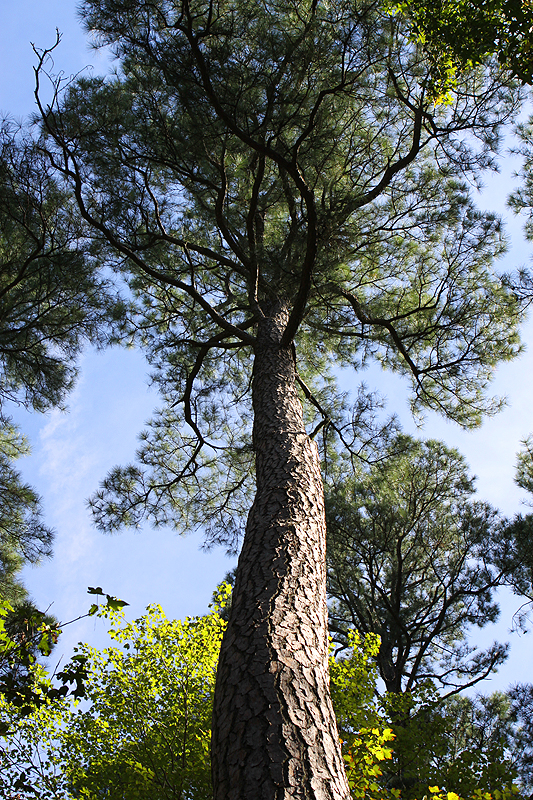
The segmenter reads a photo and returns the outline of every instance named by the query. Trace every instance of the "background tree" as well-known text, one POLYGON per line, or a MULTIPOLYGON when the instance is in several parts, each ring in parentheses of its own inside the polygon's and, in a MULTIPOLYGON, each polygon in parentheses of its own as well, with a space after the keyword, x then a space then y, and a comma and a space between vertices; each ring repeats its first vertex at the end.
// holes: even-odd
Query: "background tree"
MULTIPOLYGON (((14 461, 30 452, 27 442, 7 415, 10 404, 22 404, 39 412, 61 404, 75 379, 77 354, 86 343, 102 344, 109 336, 110 323, 120 308, 111 290, 111 283, 98 273, 97 251, 86 252, 82 224, 69 202, 69 195, 53 178, 49 163, 27 131, 9 120, 3 120, 0 127, 0 604, 3 620, 3 634, 0 644, 0 694, 23 718, 38 701, 43 701, 47 691, 41 684, 43 672, 36 659, 50 655, 60 632, 58 620, 34 606, 18 576, 23 566, 37 563, 52 552, 53 533, 43 522, 40 499, 32 487, 24 483, 14 465, 14 461)), ((76 685, 74 692, 78 692, 82 669, 69 673, 61 689, 50 689, 51 695, 69 692, 69 682, 76 685)))
POLYGON ((495 509, 474 499, 475 488, 463 456, 437 440, 420 441, 399 433, 384 449, 382 459, 369 465, 360 464, 354 472, 334 478, 326 496, 328 535, 328 590, 330 597, 330 627, 334 641, 346 647, 349 630, 378 634, 381 642, 378 658, 379 671, 388 693, 409 692, 429 678, 449 694, 482 680, 505 659, 506 647, 496 644, 483 653, 468 645, 466 639, 470 626, 482 626, 496 619, 499 612, 493 591, 502 584, 506 572, 494 565, 494 539, 501 539, 501 521, 495 509))
MULTIPOLYGON (((511 588, 513 592, 521 597, 522 603, 518 610, 514 613, 513 622, 517 628, 526 631, 531 618, 531 611, 533 604, 533 514, 516 514, 512 519, 505 521, 499 541, 495 543, 494 549, 496 562, 506 575, 505 584, 511 588)), ((518 453, 517 462, 516 482, 522 488, 531 493, 533 492, 533 441, 530 435, 523 443, 522 450, 518 453)), ((531 505, 531 501, 526 501, 526 505, 531 505)))
POLYGON ((515 742, 514 751, 516 755, 515 763, 522 781, 531 794, 533 787, 533 684, 518 684, 511 687, 508 693, 510 704, 509 716, 513 724, 513 734, 515 742))
POLYGON ((0 599, 12 603, 20 602, 26 598, 26 591, 20 582, 18 575, 24 564, 36 564, 44 557, 50 557, 53 537, 52 531, 43 523, 39 497, 31 487, 23 483, 20 475, 13 467, 13 462, 18 458, 27 454, 29 447, 18 430, 5 420, 0 430, 0 599))
POLYGON ((84 241, 83 228, 68 201, 68 193, 54 181, 49 164, 27 132, 11 121, 4 119, 0 125, 0 602, 7 611, 6 626, 12 644, 0 645, 0 691, 13 696, 18 693, 24 704, 33 695, 31 665, 37 653, 48 654, 53 644, 57 622, 33 605, 18 575, 23 566, 37 563, 52 553, 53 532, 43 523, 40 499, 34 490, 23 481, 13 462, 29 452, 28 444, 7 415, 10 402, 41 411, 61 404, 75 377, 77 356, 85 342, 104 342, 115 303, 108 281, 97 273, 96 251, 89 253, 81 246, 84 241))
MULTIPOLYGON (((255 457, 256 494, 248 519, 218 671, 212 747, 215 798, 281 797, 345 798, 349 795, 328 688, 324 509, 318 449, 307 432, 329 421, 342 436, 331 369, 338 364, 358 367, 373 356, 412 379, 415 406, 437 408, 463 424, 476 424, 487 407, 483 393, 496 362, 517 354, 520 303, 493 272, 492 261, 504 251, 499 220, 474 210, 466 184, 492 163, 500 125, 512 118, 518 100, 496 72, 467 76, 449 105, 436 104, 428 64, 399 21, 376 4, 276 2, 260 5, 241 0, 134 3, 129 0, 86 1, 82 11, 86 26, 118 56, 117 73, 107 79, 83 77, 63 87, 60 79, 50 106, 39 101, 50 162, 74 191, 80 211, 109 264, 125 276, 137 305, 125 332, 146 348, 166 404, 144 437, 138 464, 112 472, 94 503, 96 518, 104 529, 140 523, 146 514, 156 523, 171 522, 179 528, 206 523, 219 533, 238 531, 237 519, 251 499, 255 457), (300 393, 311 405, 304 421, 300 393)), ((41 81, 48 56, 42 52, 37 72, 41 81)))
POLYGON ((328 529, 328 571, 331 630, 338 647, 348 647, 354 630, 382 637, 375 659, 386 691, 375 701, 379 716, 393 728, 392 759, 386 762, 379 783, 381 789, 399 788, 405 800, 427 794, 427 787, 434 784, 468 797, 476 791, 510 790, 519 775, 523 795, 531 793, 530 749, 526 741, 529 687, 473 698, 459 694, 463 686, 473 686, 505 658, 505 648, 496 644, 484 654, 467 645, 471 626, 482 626, 499 612, 493 597, 494 589, 511 581, 518 594, 528 589, 530 576, 519 554, 526 543, 520 532, 528 527, 522 517, 507 522, 486 504, 474 501, 475 486, 462 456, 438 441, 419 441, 397 433, 376 447, 382 459, 356 468, 347 479, 341 459, 330 472, 330 488, 326 494, 328 529))
POLYGON ((51 556, 53 533, 43 522, 40 499, 32 487, 23 482, 20 475, 13 467, 13 461, 28 453, 28 445, 17 429, 6 419, 0 418, 0 606, 4 611, 5 630, 9 638, 0 643, 0 694, 7 694, 12 698, 19 697, 21 707, 25 707, 32 697, 35 677, 31 668, 38 654, 48 655, 56 641, 57 621, 51 615, 41 612, 30 599, 19 577, 20 570, 27 564, 38 564, 42 558, 51 556))
POLYGON ((5 119, 0 126, 0 466, 0 598, 11 601, 25 598, 25 591, 15 577, 21 567, 51 554, 52 532, 42 523, 39 498, 31 488, 23 483, 12 462, 28 452, 28 445, 5 415, 10 401, 41 411, 61 404, 76 375, 76 357, 85 342, 103 340, 111 299, 107 282, 96 274, 96 260, 81 248, 83 230, 68 204, 68 196, 52 178, 50 166, 28 134, 5 119))
MULTIPOLYGON (((512 573, 512 585, 516 592, 527 597, 530 603, 533 603, 533 514, 519 515, 510 523, 509 532, 514 546, 514 550, 511 556, 514 562, 514 567, 512 573)), ((533 495, 533 437, 529 436, 523 443, 522 450, 518 453, 516 480, 518 485, 533 495)))
POLYGON ((103 323, 109 324, 110 286, 97 272, 98 260, 85 247, 83 228, 69 203, 69 194, 54 181, 49 163, 29 136, 12 123, 4 121, 0 129, 0 396, 2 407, 8 399, 41 411, 61 404, 76 375, 76 357, 84 343, 104 341, 103 323))
POLYGON ((489 696, 474 696, 454 695, 443 700, 431 684, 427 684, 410 693, 385 695, 381 701, 381 709, 385 720, 393 717, 395 721, 390 723, 396 737, 392 743, 392 759, 386 763, 381 781, 385 788, 400 790, 404 800, 427 796, 427 788, 432 785, 468 798, 478 793, 512 792, 520 789, 520 795, 527 797, 531 790, 526 772, 522 767, 521 732, 511 708, 511 702, 508 694, 497 692, 489 696))
POLYGON ((530 795, 531 786, 523 766, 525 751, 532 752, 529 744, 525 747, 517 719, 515 703, 512 699, 513 689, 508 693, 495 692, 488 696, 455 696, 437 711, 443 724, 442 741, 445 747, 434 755, 433 768, 436 781, 446 785, 454 785, 460 794, 473 793, 477 787, 490 792, 516 781, 520 772, 523 795, 530 795))
MULTIPOLYGON (((509 560, 512 568, 510 572, 510 585, 514 592, 526 596, 528 601, 514 616, 519 627, 526 627, 533 601, 533 514, 520 514, 509 522, 508 534, 513 544, 512 552, 503 556, 509 560)), ((533 116, 528 121, 518 126, 520 143, 517 150, 523 159, 520 174, 522 181, 520 188, 514 192, 510 199, 511 208, 517 213, 526 217, 525 228, 526 238, 533 240, 533 116)), ((522 448, 517 457, 516 483, 529 493, 533 493, 533 438, 530 434, 522 443, 522 448)), ((533 281, 530 275, 525 272, 515 286, 515 291, 522 294, 525 300, 531 304, 533 296, 533 281)), ((530 505, 532 501, 527 501, 525 505, 530 505)))
POLYGON ((533 560, 532 556, 533 538, 533 514, 519 515, 506 522, 503 534, 506 544, 497 555, 497 562, 506 574, 505 584, 511 588, 514 593, 520 596, 522 603, 514 615, 513 622, 517 628, 526 631, 531 618, 531 611, 533 603, 533 560))
MULTIPOLYGON (((0 696, 16 708, 21 716, 29 714, 37 704, 43 700, 45 695, 42 685, 43 670, 37 660, 40 657, 46 657, 50 655, 61 631, 57 619, 51 615, 39 610, 31 600, 20 601, 14 606, 5 601, 0 602, 0 696)), ((3 735, 7 730, 0 722, 0 731, 3 735)), ((68 691, 69 686, 65 685, 64 694, 68 691)))
POLYGON ((429 797, 431 786, 466 797, 488 792, 497 797, 499 791, 511 795, 520 788, 520 796, 528 796, 531 790, 531 748, 527 738, 529 731, 526 722, 531 692, 529 686, 515 687, 508 693, 497 692, 489 696, 478 695, 474 697, 456 695, 443 700, 432 684, 427 682, 411 692, 380 695, 376 656, 379 649, 379 637, 370 634, 363 638, 355 631, 350 637, 350 648, 334 661, 331 668, 333 700, 338 719, 353 797, 397 798, 399 790, 403 799, 429 797), (361 768, 366 762, 367 770, 361 768))

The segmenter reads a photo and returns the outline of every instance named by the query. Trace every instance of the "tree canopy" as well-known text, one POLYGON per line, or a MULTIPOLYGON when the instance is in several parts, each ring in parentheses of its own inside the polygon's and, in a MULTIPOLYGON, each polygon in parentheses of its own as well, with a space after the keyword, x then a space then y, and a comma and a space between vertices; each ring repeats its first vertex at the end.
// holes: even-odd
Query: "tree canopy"
POLYGON ((83 230, 68 203, 68 193, 54 180, 49 162, 28 134, 9 120, 2 122, 0 133, 0 404, 10 399, 41 411, 60 404, 71 386, 76 373, 76 357, 84 343, 103 339, 111 297, 108 283, 97 271, 97 262, 85 248, 83 230))
POLYGON ((531 84, 533 80, 533 60, 530 43, 533 26, 533 8, 528 0, 440 0, 430 3, 418 0, 407 0, 394 6, 414 23, 414 31, 433 59, 438 77, 446 84, 453 76, 454 68, 465 69, 481 63, 491 56, 495 56, 501 65, 510 71, 522 81, 531 84))
POLYGON ((148 518, 183 530, 197 523, 227 534, 239 526, 251 497, 252 463, 247 358, 254 344, 253 325, 265 312, 260 305, 282 294, 292 314, 284 341, 296 338, 300 379, 314 378, 315 423, 336 412, 329 394, 316 385, 334 364, 359 368, 374 357, 412 379, 415 408, 435 407, 465 425, 479 423, 483 412, 499 406, 484 403, 483 394, 496 361, 517 355, 519 304, 488 265, 505 251, 499 219, 475 210, 466 183, 492 162, 499 124, 511 119, 516 97, 495 72, 485 79, 474 73, 457 89, 453 105, 436 105, 429 87, 429 66, 397 21, 374 5, 354 9, 269 5, 258 14, 255 4, 197 5, 133 6, 116 3, 85 6, 85 24, 119 56, 120 78, 82 79, 57 98, 60 106, 44 113, 50 141, 56 138, 55 166, 76 184, 83 214, 106 245, 110 261, 123 272, 140 301, 127 332, 145 347, 154 367, 154 376, 168 402, 144 436, 138 465, 112 472, 94 506, 98 523, 108 530, 148 518))

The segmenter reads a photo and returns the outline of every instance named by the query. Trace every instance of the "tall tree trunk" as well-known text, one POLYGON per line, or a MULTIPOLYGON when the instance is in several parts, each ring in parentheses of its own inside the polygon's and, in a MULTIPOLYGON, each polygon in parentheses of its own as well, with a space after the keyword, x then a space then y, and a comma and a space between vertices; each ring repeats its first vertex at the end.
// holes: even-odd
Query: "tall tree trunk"
POLYGON ((323 491, 318 450, 305 431, 301 404, 296 391, 294 358, 291 349, 279 346, 287 315, 280 310, 261 324, 255 356, 253 387, 254 423, 254 446, 256 454, 256 496, 248 518, 245 539, 239 560, 228 627, 222 644, 215 695, 212 749, 214 800, 345 800, 350 797, 329 691, 325 556, 325 524, 323 491))

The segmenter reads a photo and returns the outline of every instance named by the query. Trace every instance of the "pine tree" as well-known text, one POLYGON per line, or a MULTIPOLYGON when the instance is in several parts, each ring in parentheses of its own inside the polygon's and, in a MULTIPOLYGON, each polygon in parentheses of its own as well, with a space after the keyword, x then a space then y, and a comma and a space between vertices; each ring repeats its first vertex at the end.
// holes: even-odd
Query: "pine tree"
MULTIPOLYGON (((345 439, 334 366, 359 368, 373 357, 412 379, 415 408, 436 408, 462 424, 477 424, 484 412, 497 408, 483 397, 495 363, 518 354, 519 303, 493 271, 493 261, 505 250, 498 218, 474 209, 467 183, 492 163, 500 126, 512 117, 518 100, 496 72, 470 74, 448 105, 437 102, 425 60, 395 19, 374 3, 300 2, 86 0, 81 11, 87 27, 117 55, 117 74, 104 78, 82 77, 64 86, 59 78, 51 105, 40 103, 45 144, 55 169, 72 188, 95 243, 107 252, 107 263, 125 277, 134 300, 123 333, 146 348, 165 404, 144 436, 137 464, 114 470, 93 502, 97 522, 107 530, 149 519, 183 528, 203 524, 213 539, 239 534, 239 517, 255 491, 241 551, 227 631, 222 647, 215 697, 212 756, 215 799, 349 798, 328 684, 324 503, 318 446, 309 432, 325 426, 345 439)), ((37 72, 43 81, 48 53, 42 52, 37 72)))
POLYGON ((388 693, 412 692, 430 679, 445 694, 454 694, 483 680, 506 659, 506 646, 495 643, 484 652, 467 644, 470 626, 481 627, 498 619, 499 610, 493 592, 508 580, 508 572, 502 563, 502 554, 512 550, 502 517, 488 504, 475 499, 475 484, 459 451, 434 440, 420 441, 401 434, 382 447, 380 460, 371 464, 361 464, 351 473, 338 475, 326 497, 328 540, 328 591, 330 598, 330 628, 334 641, 346 648, 350 629, 380 636, 379 671, 388 693))

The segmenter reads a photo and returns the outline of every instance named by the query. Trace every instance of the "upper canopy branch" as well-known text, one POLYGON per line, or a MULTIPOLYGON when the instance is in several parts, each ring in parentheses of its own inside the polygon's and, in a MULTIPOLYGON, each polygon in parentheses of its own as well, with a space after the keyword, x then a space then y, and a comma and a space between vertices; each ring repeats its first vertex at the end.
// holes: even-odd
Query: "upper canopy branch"
POLYGON ((248 272, 242 268, 242 264, 235 260, 206 246, 199 245, 169 233, 162 221, 158 201, 150 185, 149 179, 147 171, 138 170, 143 177, 144 183, 153 205, 157 226, 159 230, 159 234, 151 233, 151 239, 154 241, 158 239, 181 248, 195 253, 218 263, 222 266, 226 266, 244 276, 248 276, 248 272))
POLYGON ((421 382, 419 378, 421 371, 411 358, 401 338, 390 320, 379 318, 374 318, 365 311, 355 295, 345 290, 340 289, 340 293, 347 299, 359 320, 364 324, 379 326, 388 330, 395 345, 405 360, 418 383, 421 387, 421 382))
MULTIPOLYGON (((256 343, 254 337, 238 326, 234 325, 218 313, 198 290, 193 285, 185 283, 168 272, 164 272, 153 267, 149 264, 129 245, 118 238, 109 226, 104 223, 102 219, 94 216, 87 206, 84 196, 84 183, 78 163, 73 150, 69 147, 65 138, 61 136, 60 130, 57 124, 52 125, 50 121, 51 115, 50 109, 45 110, 40 99, 38 77, 40 69, 36 69, 37 83, 35 94, 38 106, 43 118, 46 129, 58 146, 62 154, 62 164, 52 154, 48 154, 54 168, 73 182, 75 197, 82 216, 90 225, 94 229, 100 231, 111 246, 119 253, 123 254, 144 273, 159 282, 179 289, 191 297, 208 315, 223 330, 239 339, 244 343, 252 346, 256 343)), ((184 250, 188 248, 188 243, 183 242, 182 246, 184 250)))
POLYGON ((381 195, 386 188, 390 185, 395 175, 402 171, 414 161, 419 153, 423 145, 427 145, 429 138, 426 142, 422 143, 421 139, 423 115, 423 108, 421 103, 415 112, 412 137, 412 143, 410 149, 405 155, 390 163, 386 167, 381 178, 374 187, 363 194, 354 198, 352 202, 348 204, 348 208, 351 213, 369 204, 381 195))
POLYGON ((259 142, 247 133, 225 109, 213 86, 208 68, 201 50, 198 36, 193 29, 188 0, 183 0, 187 11, 188 24, 182 27, 182 31, 188 40, 199 71, 204 89, 217 115, 232 133, 261 156, 272 160, 293 179, 304 201, 307 212, 307 230, 305 254, 301 269, 299 287, 282 339, 282 346, 287 346, 294 338, 303 317, 312 282, 312 275, 316 257, 317 235, 317 218, 314 193, 307 184, 297 161, 296 155, 291 159, 287 159, 274 149, 264 140, 259 142))

